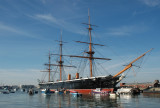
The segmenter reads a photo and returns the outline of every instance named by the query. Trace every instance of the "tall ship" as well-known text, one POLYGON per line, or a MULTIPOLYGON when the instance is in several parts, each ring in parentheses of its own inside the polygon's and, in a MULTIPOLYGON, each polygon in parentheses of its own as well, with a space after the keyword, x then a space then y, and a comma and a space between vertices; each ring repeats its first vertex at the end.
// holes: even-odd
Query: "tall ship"
POLYGON ((94 45, 103 46, 103 45, 92 43, 92 37, 91 33, 92 29, 92 26, 96 26, 90 23, 90 17, 88 14, 88 19, 89 19, 88 23, 83 23, 87 25, 88 25, 89 38, 89 42, 75 41, 79 43, 87 44, 89 50, 84 52, 88 55, 87 56, 83 56, 67 55, 63 55, 62 52, 63 41, 62 40, 62 34, 59 42, 60 48, 60 53, 58 54, 50 54, 49 52, 49 61, 46 65, 48 66, 48 70, 42 72, 48 72, 49 74, 48 78, 48 82, 39 82, 39 85, 40 89, 50 88, 52 90, 61 90, 59 89, 71 90, 75 91, 79 93, 88 93, 88 94, 92 93, 92 91, 97 89, 98 88, 99 88, 104 91, 111 92, 112 92, 118 83, 126 76, 122 75, 122 73, 134 66, 133 63, 134 63, 144 56, 147 55, 145 54, 149 52, 153 49, 151 49, 144 53, 134 60, 124 67, 124 69, 114 75, 110 75, 98 76, 93 75, 93 62, 95 59, 102 60, 112 60, 108 58, 104 58, 94 57, 94 53, 93 48, 94 45), (75 78, 71 79, 71 74, 68 74, 68 79, 64 80, 62 78, 63 71, 62 71, 64 67, 68 67, 72 68, 75 66, 65 65, 64 66, 64 62, 62 59, 63 56, 68 56, 74 58, 79 58, 88 59, 89 61, 89 77, 80 77, 80 75, 79 73, 75 73, 77 74, 72 76, 76 76, 75 78), (50 77, 51 72, 55 72, 51 68, 53 66, 59 67, 59 72, 56 72, 57 75, 58 73, 59 75, 59 80, 53 81, 50 80, 51 75, 50 77), (58 55, 59 57, 58 64, 52 64, 51 61, 51 56, 54 55, 58 55))

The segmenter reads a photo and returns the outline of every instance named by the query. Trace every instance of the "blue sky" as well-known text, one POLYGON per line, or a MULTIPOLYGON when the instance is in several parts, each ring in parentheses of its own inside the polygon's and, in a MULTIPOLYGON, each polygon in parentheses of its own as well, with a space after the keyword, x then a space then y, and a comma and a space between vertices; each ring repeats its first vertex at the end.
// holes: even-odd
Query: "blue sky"
MULTIPOLYGON (((53 53, 57 53, 58 43, 54 40, 59 40, 62 29, 63 40, 67 42, 64 47, 64 54, 80 54, 86 45, 82 44, 78 44, 74 42, 75 40, 87 41, 87 27, 81 23, 88 22, 88 8, 90 9, 91 23, 97 25, 92 32, 94 42, 106 45, 104 48, 96 47, 103 57, 111 58, 111 61, 102 63, 109 72, 114 75, 115 74, 122 69, 124 64, 129 62, 133 59, 145 52, 151 48, 155 48, 147 57, 146 61, 140 71, 136 73, 136 78, 132 70, 128 73, 128 77, 122 82, 152 82, 156 79, 160 79, 160 66, 159 68, 160 52, 160 35, 160 19, 160 0, 0 0, 0 70, 0 84, 37 84, 37 79, 41 79, 42 73, 39 71, 44 69, 43 64, 47 62, 48 58, 47 57, 49 50, 53 53)), ((77 70, 68 70, 69 71, 75 71, 77 70)), ((97 53, 95 56, 99 56, 97 53)))

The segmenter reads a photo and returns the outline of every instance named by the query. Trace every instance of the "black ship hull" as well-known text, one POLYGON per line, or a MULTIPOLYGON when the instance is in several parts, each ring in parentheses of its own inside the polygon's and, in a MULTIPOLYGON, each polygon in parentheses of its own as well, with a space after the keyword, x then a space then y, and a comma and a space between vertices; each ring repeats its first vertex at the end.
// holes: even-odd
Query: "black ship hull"
POLYGON ((117 76, 119 77, 112 78, 114 77, 110 75, 110 76, 93 78, 89 78, 77 79, 71 80, 61 81, 55 82, 39 83, 40 90, 41 89, 43 89, 48 88, 57 90, 62 89, 89 89, 104 88, 115 88, 115 87, 120 81, 121 77, 117 76))

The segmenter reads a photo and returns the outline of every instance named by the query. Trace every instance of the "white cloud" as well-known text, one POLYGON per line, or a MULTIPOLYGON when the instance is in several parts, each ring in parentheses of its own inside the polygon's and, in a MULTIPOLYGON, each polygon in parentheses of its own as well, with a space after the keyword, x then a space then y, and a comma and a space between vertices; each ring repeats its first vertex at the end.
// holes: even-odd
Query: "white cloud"
POLYGON ((41 14, 37 14, 33 17, 40 20, 48 21, 54 23, 58 25, 61 25, 60 21, 58 20, 50 14, 43 15, 41 14))
POLYGON ((113 36, 129 36, 135 33, 137 33, 142 32, 147 30, 147 27, 146 27, 142 25, 137 26, 139 25, 130 25, 128 26, 123 26, 116 28, 109 28, 105 34, 113 36))
POLYGON ((19 34, 24 34, 24 33, 16 29, 5 25, 0 23, 0 28, 1 30, 5 30, 11 32, 13 32, 19 34))
POLYGON ((6 34, 11 33, 13 33, 9 36, 14 36, 14 35, 23 37, 36 38, 34 39, 46 40, 39 35, 38 36, 32 33, 29 33, 29 31, 26 31, 19 28, 13 26, 9 26, 4 24, 0 22, 0 32, 6 32, 6 34))
POLYGON ((160 0, 139 0, 142 2, 146 5, 152 7, 160 6, 160 0))
POLYGON ((135 29, 135 27, 133 26, 122 26, 118 28, 111 28, 109 29, 107 34, 115 36, 129 36, 135 29))
POLYGON ((83 35, 86 34, 84 35, 88 34, 82 30, 80 30, 80 28, 74 24, 71 23, 67 21, 64 20, 66 19, 63 19, 57 18, 50 14, 35 14, 37 15, 30 16, 28 16, 32 18, 40 21, 51 26, 53 26, 57 28, 62 28, 70 32, 75 33, 81 34, 83 35))

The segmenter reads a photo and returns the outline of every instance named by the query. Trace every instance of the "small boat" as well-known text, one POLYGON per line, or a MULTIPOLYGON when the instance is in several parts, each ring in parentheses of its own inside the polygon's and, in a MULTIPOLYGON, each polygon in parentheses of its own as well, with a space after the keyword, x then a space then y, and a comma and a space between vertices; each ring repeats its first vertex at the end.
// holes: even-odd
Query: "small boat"
POLYGON ((15 91, 10 91, 10 93, 15 93, 15 91))
POLYGON ((29 95, 33 95, 34 94, 34 90, 33 89, 29 89, 28 92, 29 95))
POLYGON ((70 94, 74 97, 81 97, 82 95, 83 94, 76 92, 78 91, 70 90, 69 89, 70 94))
POLYGON ((17 90, 17 88, 15 88, 12 90, 16 92, 17 90))
POLYGON ((150 87, 148 88, 143 90, 143 93, 149 93, 156 94, 160 94, 160 87, 150 87))
POLYGON ((36 89, 34 93, 37 94, 38 94, 38 91, 36 89))
POLYGON ((46 95, 51 95, 51 92, 49 88, 45 89, 43 89, 42 88, 41 93, 44 93, 46 95))
POLYGON ((58 93, 60 91, 56 90, 55 93, 58 93))
POLYGON ((73 90, 69 90, 70 93, 78 93, 78 92, 73 90))
POLYGON ((3 91, 2 94, 9 94, 9 92, 7 91, 3 91))
POLYGON ((50 93, 55 93, 55 90, 51 90, 50 88, 50 93))
POLYGON ((9 92, 11 93, 15 93, 14 89, 10 89, 9 92))
POLYGON ((5 89, 1 88, 3 89, 0 89, 0 93, 3 94, 9 94, 9 90, 5 89))
POLYGON ((140 89, 138 88, 126 87, 127 88, 123 87, 119 89, 118 89, 116 93, 117 95, 122 94, 134 94, 132 95, 139 94, 140 93, 140 89))
POLYGON ((100 88, 97 88, 91 92, 94 94, 108 94, 110 92, 106 91, 105 91, 100 88))
POLYGON ((58 92, 59 94, 63 94, 64 92, 64 90, 59 90, 58 92))
POLYGON ((160 85, 159 80, 155 80, 153 84, 153 86, 149 86, 149 87, 143 90, 143 93, 147 93, 160 94, 160 85))
POLYGON ((27 90, 23 89, 21 90, 24 92, 27 90))

